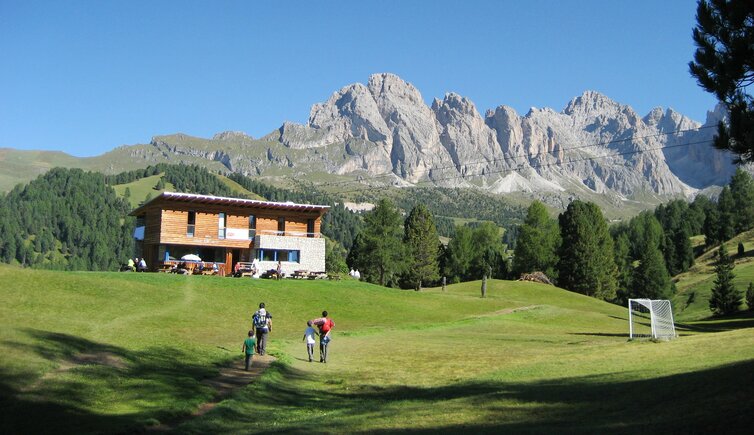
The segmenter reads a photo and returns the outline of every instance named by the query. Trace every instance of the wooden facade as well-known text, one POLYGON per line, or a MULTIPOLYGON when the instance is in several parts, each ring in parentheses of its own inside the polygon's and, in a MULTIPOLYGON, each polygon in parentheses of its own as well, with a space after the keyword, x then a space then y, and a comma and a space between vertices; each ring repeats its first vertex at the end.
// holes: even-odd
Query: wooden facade
MULTIPOLYGON (((232 273, 234 264, 239 261, 251 261, 254 255, 254 241, 258 235, 271 235, 284 238, 320 238, 321 221, 329 206, 260 201, 202 195, 166 192, 134 210, 131 215, 137 217, 137 228, 135 235, 137 242, 137 256, 144 257, 150 270, 157 270, 171 254, 191 251, 213 257, 211 262, 222 263, 227 275, 232 273)), ((292 240, 284 240, 287 247, 292 240)))

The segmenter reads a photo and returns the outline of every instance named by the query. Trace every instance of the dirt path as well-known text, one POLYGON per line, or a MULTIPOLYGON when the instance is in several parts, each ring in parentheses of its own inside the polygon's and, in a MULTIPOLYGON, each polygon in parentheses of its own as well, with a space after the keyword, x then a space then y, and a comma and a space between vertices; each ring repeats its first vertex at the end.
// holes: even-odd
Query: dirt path
POLYGON ((229 367, 222 368, 219 375, 213 378, 206 379, 201 383, 212 388, 215 393, 212 400, 201 405, 191 414, 172 421, 164 422, 158 425, 147 428, 145 432, 166 432, 191 419, 204 415, 215 407, 237 389, 247 385, 259 377, 269 366, 276 359, 268 355, 263 356, 255 355, 253 361, 252 368, 248 371, 244 371, 244 362, 240 359, 229 367))

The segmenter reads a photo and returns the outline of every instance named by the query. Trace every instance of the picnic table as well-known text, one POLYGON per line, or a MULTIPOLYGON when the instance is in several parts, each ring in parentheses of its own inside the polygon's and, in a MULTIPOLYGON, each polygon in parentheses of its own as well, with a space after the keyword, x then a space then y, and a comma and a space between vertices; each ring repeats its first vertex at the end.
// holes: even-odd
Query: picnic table
POLYGON ((310 277, 310 272, 307 270, 295 270, 291 275, 292 278, 297 279, 309 279, 310 277))

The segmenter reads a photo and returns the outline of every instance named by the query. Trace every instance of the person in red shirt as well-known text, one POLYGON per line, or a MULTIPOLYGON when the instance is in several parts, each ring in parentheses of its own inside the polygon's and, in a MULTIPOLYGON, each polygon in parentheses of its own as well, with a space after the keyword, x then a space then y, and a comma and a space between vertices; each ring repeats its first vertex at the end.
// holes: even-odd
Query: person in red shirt
POLYGON ((333 321, 327 317, 329 312, 323 310, 322 317, 311 321, 313 324, 318 326, 320 334, 320 362, 325 363, 327 362, 327 351, 328 345, 331 340, 330 333, 334 325, 333 321))

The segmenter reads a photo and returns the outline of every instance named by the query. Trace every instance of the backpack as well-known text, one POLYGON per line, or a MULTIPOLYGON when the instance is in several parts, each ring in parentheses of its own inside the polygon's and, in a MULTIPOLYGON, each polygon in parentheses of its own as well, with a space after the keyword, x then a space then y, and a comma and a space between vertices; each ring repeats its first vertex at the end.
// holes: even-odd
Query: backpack
POLYGON ((261 312, 257 311, 253 316, 253 321, 255 328, 266 328, 267 326, 267 315, 266 311, 261 312))

